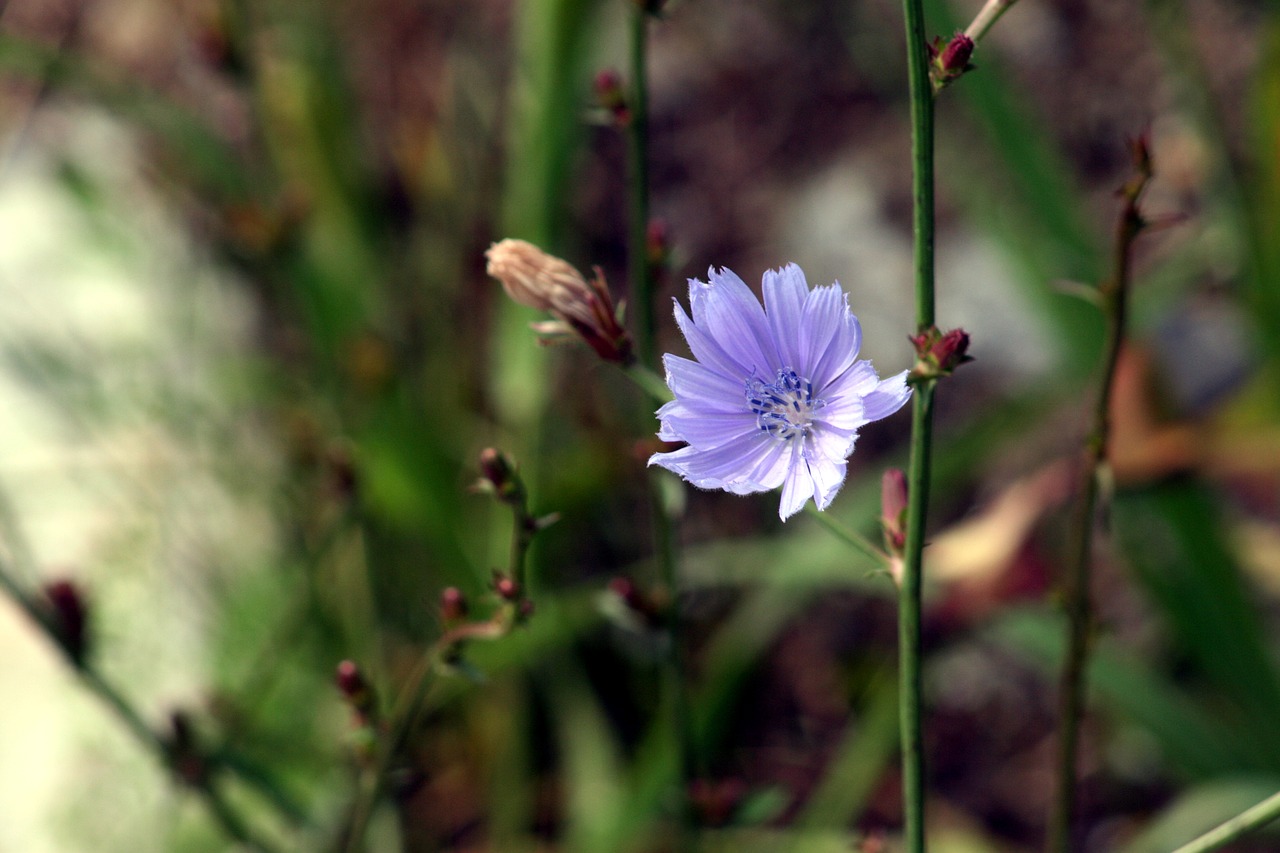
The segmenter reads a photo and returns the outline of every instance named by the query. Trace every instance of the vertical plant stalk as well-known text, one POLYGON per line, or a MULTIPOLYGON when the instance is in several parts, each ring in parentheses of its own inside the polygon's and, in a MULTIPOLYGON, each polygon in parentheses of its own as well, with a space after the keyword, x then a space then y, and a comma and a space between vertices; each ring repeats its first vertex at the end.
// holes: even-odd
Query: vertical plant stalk
MULTIPOLYGON (((628 243, 630 302, 633 314, 637 361, 642 368, 657 369, 658 361, 655 345, 655 312, 653 288, 653 266, 648 246, 649 202, 647 51, 649 23, 657 4, 643 0, 633 0, 630 11, 629 54, 630 90, 628 100, 628 243)), ((680 641, 681 615, 675 538, 657 477, 663 476, 655 471, 648 477, 655 553, 660 579, 669 596, 662 623, 668 642, 662 677, 666 699, 667 723, 676 739, 677 826, 676 851, 690 849, 693 818, 688 792, 694 765, 694 741, 685 682, 683 648, 680 641)))
MULTIPOLYGON (((921 614, 922 610, 922 559, 931 468, 933 396, 937 378, 927 377, 917 384, 913 398, 904 561, 899 597, 900 712, 905 850, 909 853, 922 853, 925 849, 925 810, 922 696, 921 614)), ((928 68, 927 44, 922 0, 904 0, 912 145, 914 262, 917 334, 923 334, 935 326, 934 271, 934 96, 928 68)))
POLYGON ((630 92, 628 99, 629 120, 626 127, 628 158, 629 199, 628 224, 630 305, 635 317, 634 326, 637 358, 647 368, 657 366, 654 348, 654 310, 652 288, 653 279, 647 241, 649 214, 648 124, 647 53, 649 16, 644 3, 635 0, 630 11, 629 54, 630 92))
POLYGON ((1116 226, 1111 274, 1099 285, 1098 295, 1107 326, 1102 376, 1087 439, 1079 489, 1080 498, 1074 523, 1071 559, 1064 587, 1064 603, 1068 620, 1068 648, 1060 682, 1060 731, 1057 784, 1046 848, 1053 853, 1068 853, 1072 848, 1072 834, 1077 805, 1078 746, 1080 721, 1085 703, 1085 681, 1092 616, 1089 592, 1094 521, 1099 489, 1099 476, 1107 458, 1111 392, 1119 356, 1125 336, 1132 247, 1135 240, 1146 224, 1139 210, 1138 201, 1152 174, 1145 141, 1138 139, 1133 144, 1137 173, 1120 191, 1124 204, 1116 226))

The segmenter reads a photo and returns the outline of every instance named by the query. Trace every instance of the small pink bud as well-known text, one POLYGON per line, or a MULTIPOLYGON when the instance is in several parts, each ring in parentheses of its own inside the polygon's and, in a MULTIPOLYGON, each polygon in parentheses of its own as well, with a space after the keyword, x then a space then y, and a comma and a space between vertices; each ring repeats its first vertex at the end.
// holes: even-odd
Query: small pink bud
POLYGON ((906 477, 902 470, 893 468, 885 471, 882 480, 882 513, 880 521, 883 528, 886 546, 891 555, 901 555, 905 546, 905 519, 908 497, 906 477))
POLYGON ((356 714, 356 719, 360 725, 366 725, 372 718, 375 711, 375 693, 357 664, 350 660, 344 660, 336 667, 335 683, 356 714))
POLYGON ((646 232, 646 247, 651 266, 665 266, 669 260, 671 251, 671 242, 669 225, 664 219, 654 218, 649 221, 646 232))
POLYGON ((630 114, 621 76, 616 70, 609 68, 598 71, 593 85, 597 102, 601 107, 610 113, 615 124, 620 127, 625 126, 630 120, 630 114))
POLYGON ((482 477, 477 490, 488 492, 496 496, 498 500, 510 504, 518 504, 523 497, 523 485, 517 473, 515 462, 506 453, 491 447, 481 451, 479 458, 479 466, 482 477))
POLYGON ((455 622, 463 619, 467 616, 469 609, 467 601, 463 593, 457 587, 446 587, 441 594, 441 608, 442 616, 446 622, 455 622))
POLYGON ((493 583, 494 589, 500 598, 506 601, 517 601, 520 597, 521 592, 519 584, 512 578, 504 574, 499 573, 495 573, 493 583))

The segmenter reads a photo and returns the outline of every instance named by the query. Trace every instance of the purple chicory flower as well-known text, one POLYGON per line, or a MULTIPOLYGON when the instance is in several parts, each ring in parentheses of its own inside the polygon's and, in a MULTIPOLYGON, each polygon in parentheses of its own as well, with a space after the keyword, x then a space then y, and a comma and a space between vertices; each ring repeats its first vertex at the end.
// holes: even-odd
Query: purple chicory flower
POLYGON ((842 485, 859 427, 897 412, 910 397, 906 371, 881 382, 869 361, 856 359, 861 340, 861 328, 838 284, 810 289, 800 268, 794 264, 764 274, 764 307, 740 278, 727 269, 709 269, 709 282, 690 279, 691 319, 677 303, 674 316, 697 361, 665 354, 666 380, 676 399, 659 409, 660 439, 687 442, 686 448, 653 455, 649 462, 673 471, 697 487, 747 494, 783 487, 779 515, 784 520, 799 511, 811 496, 820 510, 828 506, 842 485))

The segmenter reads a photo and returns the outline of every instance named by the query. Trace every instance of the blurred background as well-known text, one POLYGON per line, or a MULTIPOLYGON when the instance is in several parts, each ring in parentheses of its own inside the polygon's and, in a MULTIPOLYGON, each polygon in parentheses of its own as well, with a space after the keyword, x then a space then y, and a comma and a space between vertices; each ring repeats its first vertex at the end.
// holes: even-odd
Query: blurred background
MULTIPOLYGON (((512 513, 471 489, 481 449, 498 446, 518 459, 534 513, 560 513, 531 552, 532 619, 504 639, 465 647, 468 676, 442 674, 367 835, 368 850, 649 851, 676 849, 674 787, 687 789, 699 850, 891 850, 900 822, 893 583, 804 516, 779 524, 775 494, 742 498, 663 483, 664 506, 676 515, 692 764, 686 784, 672 777, 673 736, 662 733, 663 638, 648 606, 662 601, 643 464, 653 449, 652 402, 583 347, 538 348, 520 309, 484 273, 484 248, 501 237, 527 238, 626 293, 626 143, 592 87, 600 69, 627 68, 625 0, 224 0, 9 0, 0 12, 0 565, 29 602, 66 580, 88 613, 84 671, 110 684, 164 745, 173 769, 124 723, 8 594, 0 614, 0 852, 237 850, 200 787, 212 777, 265 850, 341 850, 367 742, 332 677, 339 660, 356 660, 386 706, 443 628, 439 593, 453 585, 486 614, 493 569, 507 566, 512 513)), ((1139 242, 1130 341, 1117 380, 1109 524, 1096 549, 1097 640, 1083 744, 1081 850, 1165 851, 1280 788, 1280 101, 1280 13, 1261 0, 1022 0, 974 54, 977 67, 938 100, 939 321, 969 331, 975 360, 940 389, 925 636, 931 834, 941 852, 1038 849, 1052 789, 1057 671, 1063 646, 1057 598, 1075 474, 1102 346, 1102 322, 1085 289, 1107 274, 1129 136, 1150 133, 1157 175, 1145 209, 1185 218, 1139 242)), ((814 284, 842 282, 882 376, 911 366, 910 170, 901 10, 891 0, 673 0, 650 30, 652 207, 670 255, 657 295, 661 350, 687 354, 665 306, 711 265, 731 267, 753 286, 765 269, 797 261, 814 284)), ((881 472, 905 461, 906 412, 865 429, 832 515, 876 538, 881 472)), ((977 13, 975 0, 927 0, 930 33, 949 35, 977 13)), ((1238 850, 1278 849, 1280 836, 1261 836, 1238 850)))

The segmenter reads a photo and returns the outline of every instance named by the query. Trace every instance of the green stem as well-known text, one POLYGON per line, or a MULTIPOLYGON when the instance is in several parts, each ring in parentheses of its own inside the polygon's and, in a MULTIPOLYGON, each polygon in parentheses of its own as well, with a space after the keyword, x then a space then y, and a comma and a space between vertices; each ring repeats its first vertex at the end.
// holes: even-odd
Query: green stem
MULTIPOLYGON (((647 46, 650 13, 643 2, 632 2, 629 38, 631 91, 628 102, 629 214, 630 303, 634 312, 637 364, 627 374, 655 399, 664 401, 671 398, 668 388, 651 370, 658 364, 654 341, 653 272, 648 249, 649 212, 647 46)), ((655 552, 661 582, 670 596, 663 625, 668 637, 664 674, 670 717, 667 722, 677 736, 677 829, 676 850, 691 850, 693 822, 688 790, 694 768, 694 742, 686 692, 682 645, 680 641, 681 613, 675 539, 656 476, 660 474, 649 478, 655 552)))
POLYGON ((654 340, 654 309, 652 295, 652 278, 649 260, 647 233, 649 217, 648 138, 648 102, 646 57, 649 17, 642 3, 632 3, 629 37, 631 91, 628 101, 629 121, 627 127, 629 170, 629 267, 630 303, 635 319, 635 341, 638 360, 643 366, 655 365, 654 340))
MULTIPOLYGON (((899 598, 900 704, 905 850, 909 853, 922 853, 925 849, 925 818, 921 648, 922 560, 930 478, 934 379, 925 379, 914 392, 904 561, 899 598)), ((914 261, 917 333, 922 333, 934 326, 934 99, 928 72, 927 42, 922 0, 904 0, 912 144, 914 261)))
POLYGON ((1280 791, 1278 793, 1225 822, 1207 833, 1176 849, 1173 853, 1206 853, 1217 850, 1259 828, 1280 818, 1280 791))
POLYGON ((1072 848, 1072 833, 1076 809, 1077 752, 1080 720, 1084 709, 1091 615, 1089 590, 1094 523, 1101 469, 1107 458, 1110 401, 1113 382, 1125 334, 1132 244, 1144 225, 1136 204, 1151 174, 1145 170, 1122 190, 1126 203, 1117 224, 1112 274, 1098 289, 1107 326, 1103 371, 1093 413, 1079 489, 1081 497, 1074 520, 1073 549, 1065 583, 1065 607, 1068 619, 1068 648, 1060 683, 1060 730, 1057 789, 1050 821, 1046 848, 1053 853, 1068 853, 1072 848))
POLYGON ((903 569, 899 594, 900 711, 905 832, 905 850, 909 853, 922 853, 925 849, 925 818, 921 632, 922 610, 922 561, 931 467, 934 380, 928 380, 916 388, 913 398, 911 448, 908 470, 908 501, 903 569))
POLYGON ((853 530, 841 524, 824 511, 818 510, 814 504, 808 502, 805 507, 807 514, 839 539, 865 555, 885 569, 891 566, 890 558, 880 549, 867 539, 853 530))

